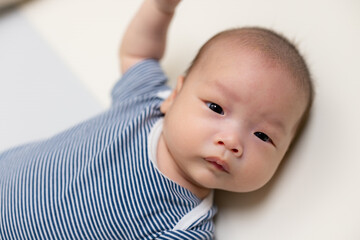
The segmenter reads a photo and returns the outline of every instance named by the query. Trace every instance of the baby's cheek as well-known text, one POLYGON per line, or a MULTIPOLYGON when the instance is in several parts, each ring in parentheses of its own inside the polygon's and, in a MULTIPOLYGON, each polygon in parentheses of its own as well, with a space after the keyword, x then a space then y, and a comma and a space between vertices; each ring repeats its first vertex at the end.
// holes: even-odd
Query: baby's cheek
POLYGON ((179 117, 175 120, 177 121, 171 121, 174 119, 168 119, 168 120, 164 126, 163 133, 164 131, 165 140, 169 149, 172 153, 177 155, 185 153, 191 146, 193 135, 191 130, 191 126, 186 122, 184 118, 179 117))
POLYGON ((183 121, 181 130, 179 127, 177 130, 178 145, 182 147, 184 151, 185 150, 188 151, 192 148, 196 147, 199 135, 198 130, 197 132, 198 129, 194 123, 195 122, 189 121, 183 121))
POLYGON ((264 186, 272 177, 278 166, 277 161, 271 157, 271 153, 265 154, 260 154, 257 150, 251 154, 248 150, 246 158, 241 160, 234 166, 237 171, 235 174, 236 178, 236 185, 237 191, 235 188, 234 191, 243 192, 247 192, 256 190, 264 186))

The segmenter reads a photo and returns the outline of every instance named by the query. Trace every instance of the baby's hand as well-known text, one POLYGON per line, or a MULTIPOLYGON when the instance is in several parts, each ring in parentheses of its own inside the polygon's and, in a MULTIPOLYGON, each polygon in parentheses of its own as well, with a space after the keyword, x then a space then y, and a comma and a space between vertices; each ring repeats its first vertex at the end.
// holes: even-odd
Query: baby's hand
POLYGON ((180 3, 181 0, 154 0, 156 4, 158 9, 163 12, 168 14, 172 14, 175 10, 176 6, 180 3))

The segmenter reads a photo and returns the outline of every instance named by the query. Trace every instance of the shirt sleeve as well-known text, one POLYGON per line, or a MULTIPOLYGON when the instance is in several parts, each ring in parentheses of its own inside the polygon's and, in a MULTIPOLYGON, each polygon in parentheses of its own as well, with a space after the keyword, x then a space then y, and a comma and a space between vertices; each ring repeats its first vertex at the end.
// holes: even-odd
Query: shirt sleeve
POLYGON ((112 91, 112 104, 140 96, 156 93, 168 89, 167 85, 166 87, 167 78, 165 74, 161 68, 159 62, 153 59, 146 59, 136 64, 126 71, 120 79, 115 85, 112 91))
POLYGON ((174 228, 174 229, 162 232, 161 233, 156 239, 166 240, 185 240, 210 240, 214 239, 214 231, 215 227, 213 221, 214 214, 216 213, 216 207, 213 207, 208 213, 186 228, 180 229, 174 228))

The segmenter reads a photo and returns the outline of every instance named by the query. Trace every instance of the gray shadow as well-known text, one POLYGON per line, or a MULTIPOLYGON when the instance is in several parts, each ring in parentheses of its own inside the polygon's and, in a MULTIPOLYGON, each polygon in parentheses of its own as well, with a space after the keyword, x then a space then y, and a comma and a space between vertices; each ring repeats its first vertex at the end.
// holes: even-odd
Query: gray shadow
POLYGON ((62 60, 21 14, 18 10, 14 9, 8 11, 0 16, 0 140, 0 151, 13 146, 40 139, 46 138, 94 115, 103 110, 103 107, 62 60))

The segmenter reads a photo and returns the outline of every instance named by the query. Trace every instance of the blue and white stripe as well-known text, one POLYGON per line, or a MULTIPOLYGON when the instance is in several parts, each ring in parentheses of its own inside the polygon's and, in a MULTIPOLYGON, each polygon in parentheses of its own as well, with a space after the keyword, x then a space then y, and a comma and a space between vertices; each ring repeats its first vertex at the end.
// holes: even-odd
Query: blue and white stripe
POLYGON ((98 116, 44 141, 29 144, 8 150, 0 155, 0 239, 212 239, 213 229, 212 217, 215 213, 215 208, 211 207, 200 216, 195 216, 185 229, 173 229, 178 223, 202 202, 192 193, 162 175, 149 159, 148 144, 148 136, 153 126, 162 116, 159 107, 163 99, 157 97, 157 92, 169 89, 165 86, 166 78, 159 65, 155 60, 146 60, 130 69, 115 86, 112 93, 113 103, 109 110, 98 116))

